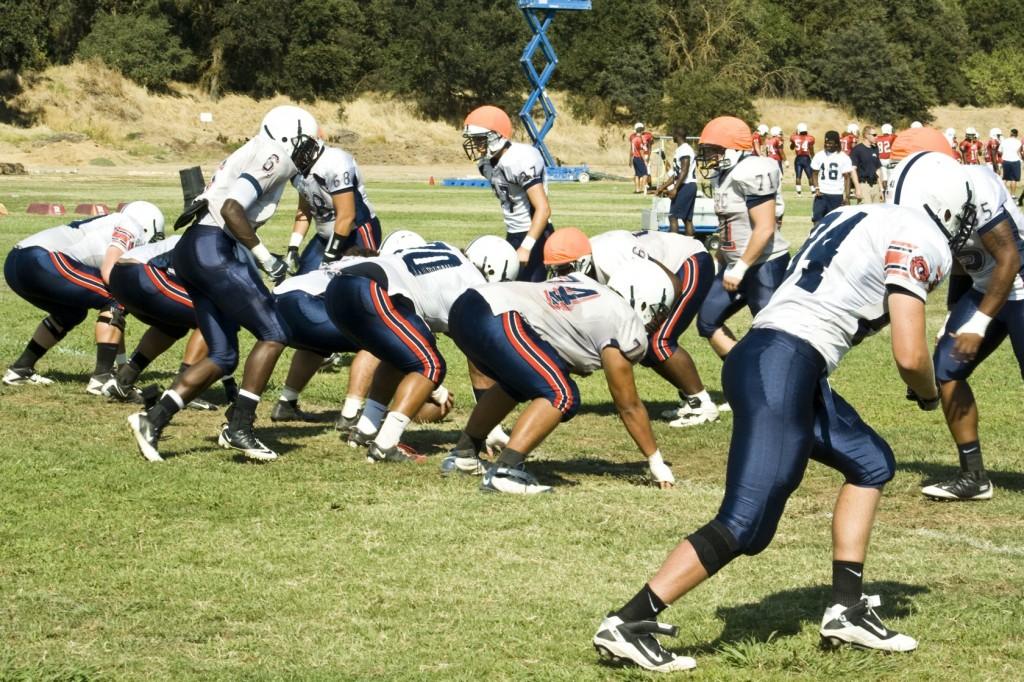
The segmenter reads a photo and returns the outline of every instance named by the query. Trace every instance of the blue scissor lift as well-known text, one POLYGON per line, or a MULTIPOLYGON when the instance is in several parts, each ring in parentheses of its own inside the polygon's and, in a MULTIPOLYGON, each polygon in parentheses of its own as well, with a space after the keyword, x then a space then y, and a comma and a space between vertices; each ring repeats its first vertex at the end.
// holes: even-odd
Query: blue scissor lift
POLYGON ((548 179, 552 181, 569 181, 588 182, 591 175, 587 166, 559 166, 543 140, 554 124, 557 114, 554 106, 544 90, 558 63, 558 58, 546 33, 557 11, 571 10, 578 11, 591 9, 591 0, 516 0, 534 34, 521 55, 520 62, 524 72, 533 89, 518 114, 533 141, 534 146, 540 151, 547 165, 548 179), (531 112, 539 101, 545 117, 542 127, 538 127, 531 112), (547 62, 539 73, 533 63, 533 57, 539 49, 547 62))

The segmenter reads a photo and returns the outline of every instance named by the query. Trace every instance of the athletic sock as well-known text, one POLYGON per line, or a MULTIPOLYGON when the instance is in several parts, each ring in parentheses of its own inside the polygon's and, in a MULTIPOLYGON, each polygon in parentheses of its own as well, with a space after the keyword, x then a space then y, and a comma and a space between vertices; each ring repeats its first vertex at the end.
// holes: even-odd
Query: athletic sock
POLYGON ((507 447, 502 449, 498 462, 502 466, 513 468, 522 465, 526 458, 526 454, 507 447))
POLYGON ((387 412, 387 406, 373 400, 367 400, 364 405, 362 414, 357 424, 357 430, 364 434, 373 434, 377 432, 387 412))
POLYGON ((184 407, 184 402, 178 393, 172 390, 166 390, 156 405, 147 412, 147 416, 152 423, 159 428, 164 427, 171 419, 174 415, 184 407))
POLYGON ((668 607, 659 596, 652 591, 648 583, 628 602, 622 608, 614 613, 625 622, 655 620, 658 615, 668 607))
POLYGON ((860 601, 863 593, 863 563, 840 561, 833 560, 832 573, 832 603, 849 607, 860 601))
POLYGON ((221 379, 221 383, 225 394, 225 400, 232 405, 237 398, 239 391, 237 383, 233 376, 226 376, 221 379))
POLYGON ((30 369, 34 367, 39 358, 43 356, 48 350, 33 340, 30 340, 22 354, 11 366, 13 369, 30 369))
POLYGON ((347 396, 344 400, 341 412, 341 416, 347 419, 351 419, 355 418, 363 407, 364 399, 359 397, 347 396))
POLYGON ((233 405, 234 407, 229 426, 233 431, 247 426, 251 426, 254 422, 256 409, 260 401, 260 396, 242 389, 239 393, 233 405))
POLYGON ((961 469, 963 472, 975 474, 983 473, 984 469, 981 450, 979 441, 976 440, 971 442, 957 445, 961 469))
POLYGON ((128 362, 128 364, 132 366, 140 373, 146 369, 151 364, 152 360, 139 351, 135 351, 132 355, 128 362))
POLYGON ((706 390, 706 389, 692 395, 688 395, 681 391, 679 393, 684 402, 693 407, 698 407, 702 405, 715 405, 706 390), (691 400, 695 399, 698 401, 698 405, 692 405, 691 400))
POLYGON ((114 343, 98 343, 96 351, 96 363, 93 375, 111 374, 116 356, 118 353, 118 344, 114 343))
POLYGON ((411 421, 410 417, 397 412, 392 411, 387 414, 378 432, 374 441, 378 447, 384 450, 394 447, 397 445, 405 429, 411 421))

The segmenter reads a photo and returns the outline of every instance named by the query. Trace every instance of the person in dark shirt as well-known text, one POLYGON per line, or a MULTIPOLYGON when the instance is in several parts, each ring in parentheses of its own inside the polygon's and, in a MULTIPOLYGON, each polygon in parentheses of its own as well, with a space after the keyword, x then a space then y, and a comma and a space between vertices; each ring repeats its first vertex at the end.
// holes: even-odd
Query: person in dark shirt
POLYGON ((867 125, 863 130, 860 142, 854 146, 850 155, 861 187, 868 189, 863 194, 861 202, 876 203, 883 201, 883 193, 884 189, 879 179, 879 170, 881 166, 878 147, 875 140, 876 134, 875 128, 867 125))

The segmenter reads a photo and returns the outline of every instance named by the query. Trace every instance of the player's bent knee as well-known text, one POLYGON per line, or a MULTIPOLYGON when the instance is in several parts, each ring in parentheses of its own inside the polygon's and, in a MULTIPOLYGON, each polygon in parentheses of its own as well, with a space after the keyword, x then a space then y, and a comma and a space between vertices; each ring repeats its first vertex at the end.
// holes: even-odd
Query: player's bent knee
POLYGON ((892 480, 895 474, 895 462, 893 457, 890 452, 889 457, 878 462, 876 466, 868 468, 855 478, 848 479, 847 483, 858 487, 871 488, 883 488, 888 482, 892 480))
POLYGON ((233 349, 213 350, 212 349, 208 357, 212 362, 220 368, 225 375, 229 375, 233 373, 239 364, 239 355, 238 351, 233 349))
POLYGON ((698 317, 696 324, 699 336, 709 340, 720 327, 720 325, 701 319, 703 318, 698 317))
POLYGON ((737 540, 730 530, 717 520, 713 520, 687 537, 709 577, 713 575, 740 554, 737 540))

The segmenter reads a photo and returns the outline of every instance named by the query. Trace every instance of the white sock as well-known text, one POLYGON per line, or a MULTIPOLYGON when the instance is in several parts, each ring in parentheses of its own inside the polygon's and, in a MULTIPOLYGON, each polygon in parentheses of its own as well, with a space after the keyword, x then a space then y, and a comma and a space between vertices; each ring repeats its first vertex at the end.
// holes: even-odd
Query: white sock
POLYGON ((357 429, 364 434, 373 434, 377 432, 387 412, 387 406, 373 400, 366 400, 362 414, 357 424, 357 429))
POLYGON ((173 401, 175 402, 179 409, 184 409, 185 404, 182 398, 176 391, 168 389, 164 392, 163 396, 170 396, 173 401))
POLYGON ((397 445, 406 427, 410 423, 411 419, 403 414, 392 411, 388 413, 381 426, 374 441, 381 449, 388 449, 397 445))
POLYGON ((705 389, 696 394, 686 397, 691 398, 696 398, 700 401, 701 405, 714 405, 714 404, 710 396, 705 389))
POLYGON ((254 401, 258 403, 261 399, 261 396, 250 392, 244 389, 239 389, 239 393, 238 393, 240 397, 245 397, 254 401))
POLYGON ((287 402, 297 401, 299 397, 299 392, 289 386, 285 385, 281 392, 280 400, 287 402))
POLYGON ((341 412, 342 417, 349 418, 349 419, 353 418, 358 414, 364 403, 364 399, 360 397, 347 396, 344 400, 341 412))

